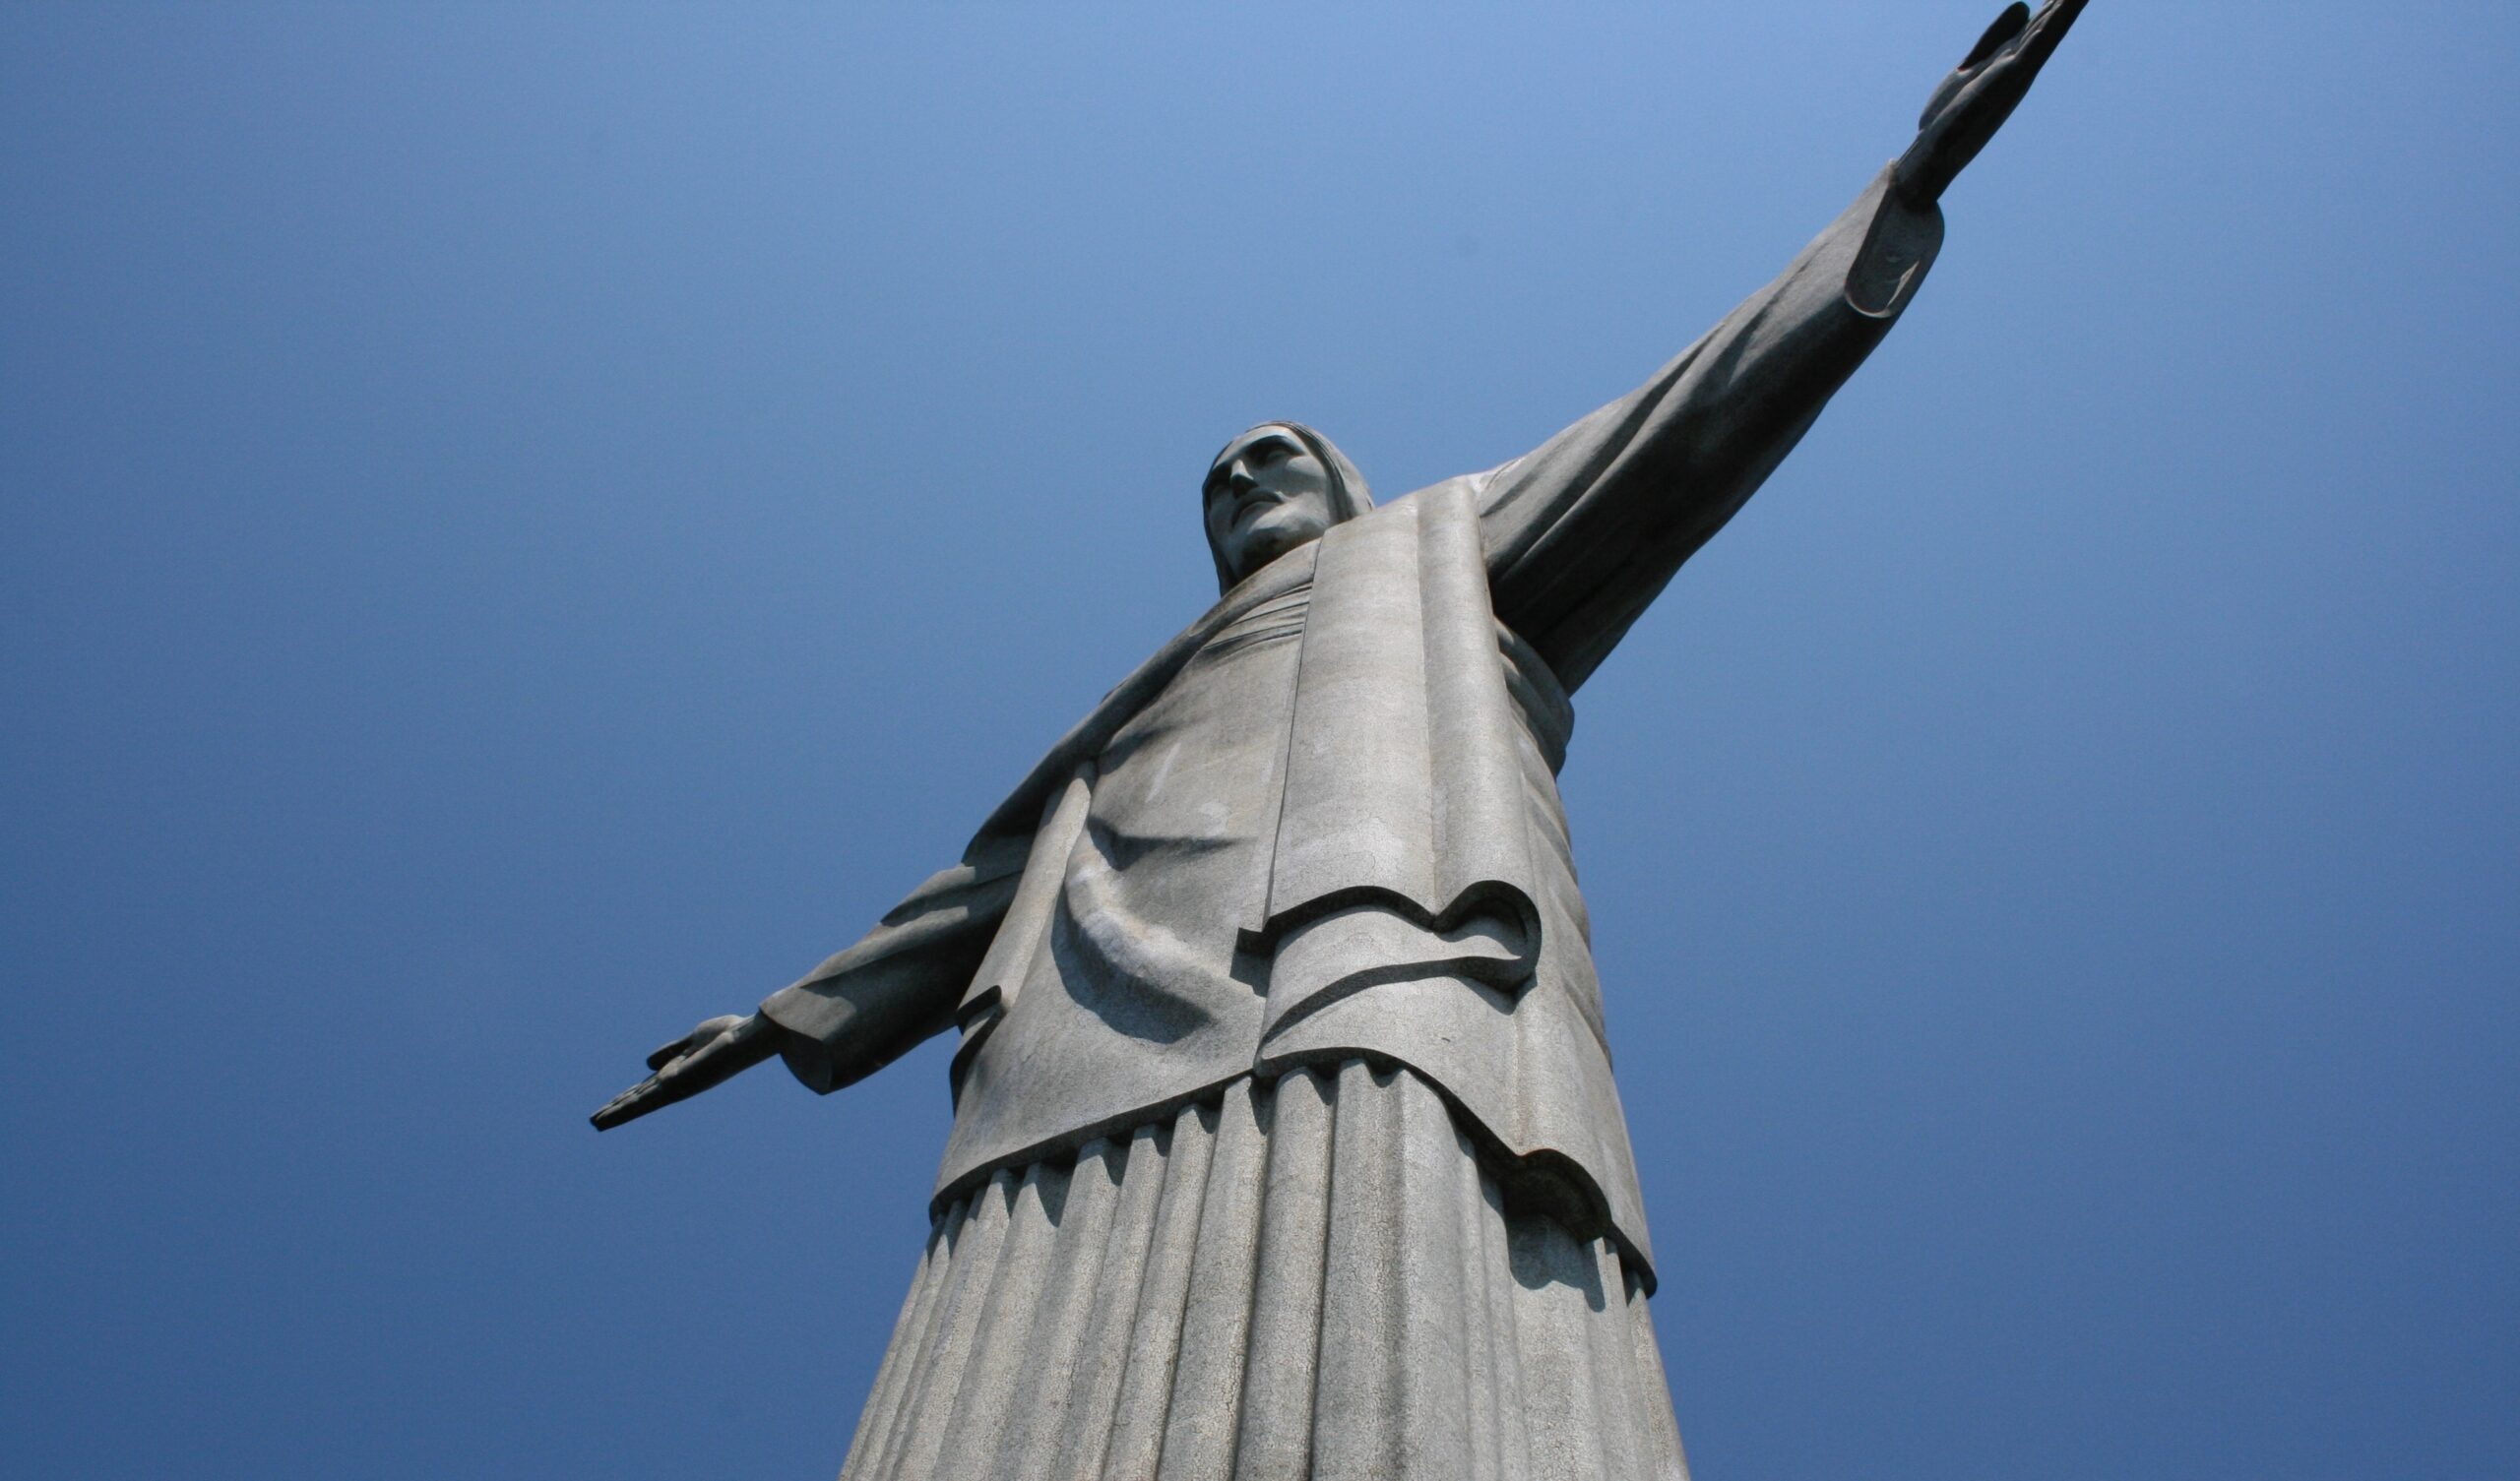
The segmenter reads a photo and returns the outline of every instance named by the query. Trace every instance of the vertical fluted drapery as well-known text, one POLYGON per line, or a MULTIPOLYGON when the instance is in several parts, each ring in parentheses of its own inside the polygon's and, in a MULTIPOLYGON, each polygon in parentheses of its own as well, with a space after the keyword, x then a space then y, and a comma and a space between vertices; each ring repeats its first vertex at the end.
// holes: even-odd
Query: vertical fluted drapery
POLYGON ((1073 1158, 1003 1171, 937 1220, 858 1429, 843 1481, 991 1477, 1006 1481, 1619 1481, 1686 1476, 1646 1299, 1608 1242, 1579 1239, 1544 1215, 1509 1210, 1438 1093, 1413 1073, 1354 1061, 1292 1073, 1270 1086, 1238 1081, 1219 1100, 1089 1144, 1073 1158))

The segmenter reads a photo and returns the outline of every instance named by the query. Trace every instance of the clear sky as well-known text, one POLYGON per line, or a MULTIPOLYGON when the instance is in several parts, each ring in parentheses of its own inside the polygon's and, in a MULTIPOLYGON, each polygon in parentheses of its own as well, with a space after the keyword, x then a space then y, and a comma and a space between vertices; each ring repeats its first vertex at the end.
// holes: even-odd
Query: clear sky
MULTIPOLYGON (((941 1045, 828 1100, 770 1069, 611 1136, 584 1124, 658 1042, 791 980, 943 863, 1048 740, 1214 595, 1194 490, 1216 445, 1256 419, 1297 416, 1337 437, 1385 495, 1508 459, 1642 379, 1780 268, 1892 154, 1995 0, 1723 4, 1648 6, 37 6, 0 13, 0 1470, 25 1478, 826 1477, 837 1467, 918 1248, 947 1109, 941 1045)), ((1950 244, 1910 315, 1781 471, 1584 689, 1566 785, 1664 1280, 1655 1308, 1691 1454, 1708 1480, 2520 1475, 2520 10, 2507 3, 2097 1, 2013 124, 1949 197, 1950 244)))

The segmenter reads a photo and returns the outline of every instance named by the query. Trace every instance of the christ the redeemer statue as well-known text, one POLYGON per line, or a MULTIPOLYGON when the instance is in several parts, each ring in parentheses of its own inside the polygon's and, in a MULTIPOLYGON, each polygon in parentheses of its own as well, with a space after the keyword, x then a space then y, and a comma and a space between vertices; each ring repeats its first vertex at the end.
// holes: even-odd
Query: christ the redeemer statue
POLYGON ((1012 790, 953 865, 918 887, 864 937, 745 1016, 712 1018, 650 1058, 654 1074, 595 1117, 615 1126, 777 1056, 817 1092, 849 1085, 950 1028, 955 1117, 932 1201, 933 1228, 847 1462, 844 1481, 1291 1478, 1682 1478, 1686 1469, 1647 1303, 1656 1278, 1557 784, 1578 690, 1688 557, 1742 506, 1910 301, 1942 240, 1941 194, 2006 118, 2082 8, 2081 0, 2010 6, 1929 101, 1916 141, 1778 278, 1645 384, 1515 461, 1373 506, 1358 470, 1321 434, 1294 422, 1262 423, 1225 445, 1199 491, 1222 599, 1106 695, 1012 790))

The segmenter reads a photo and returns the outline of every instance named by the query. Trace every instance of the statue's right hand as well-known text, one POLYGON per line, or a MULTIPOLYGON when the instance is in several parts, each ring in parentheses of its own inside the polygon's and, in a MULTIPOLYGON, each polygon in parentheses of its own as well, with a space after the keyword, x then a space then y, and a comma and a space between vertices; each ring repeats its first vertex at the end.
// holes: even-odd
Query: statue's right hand
POLYGON ((598 1131, 607 1130, 657 1109, 697 1094, 769 1058, 777 1052, 777 1029, 757 1013, 749 1017, 728 1015, 705 1020, 685 1035, 659 1048, 646 1060, 653 1074, 612 1099, 590 1118, 598 1131))

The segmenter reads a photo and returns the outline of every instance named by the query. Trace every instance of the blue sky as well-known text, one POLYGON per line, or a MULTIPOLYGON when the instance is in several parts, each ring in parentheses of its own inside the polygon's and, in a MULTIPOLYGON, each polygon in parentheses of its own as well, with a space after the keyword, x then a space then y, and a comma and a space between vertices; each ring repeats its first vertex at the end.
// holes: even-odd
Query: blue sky
MULTIPOLYGON (((0 964, 11 1010, 0 1118, 0 1463, 16 1476, 825 1476, 836 1468, 914 1261, 946 1112, 940 1045, 827 1100, 768 1071, 600 1141, 583 1123, 658 1041, 790 980, 942 863, 1049 738, 1213 595, 1194 490, 1215 446, 1266 416, 1320 425, 1390 494, 1513 456, 1641 379, 1780 268, 1905 142, 1922 100, 1994 4, 1763 6, 7 7, 0 45, 0 964)), ((1950 245, 1910 315, 1792 460, 1585 688, 1566 786, 1665 1282, 1656 1311, 1692 1457, 1709 1479, 2520 1474, 2520 227, 2510 6, 2095 4, 2019 116, 1949 198, 1950 245)))

